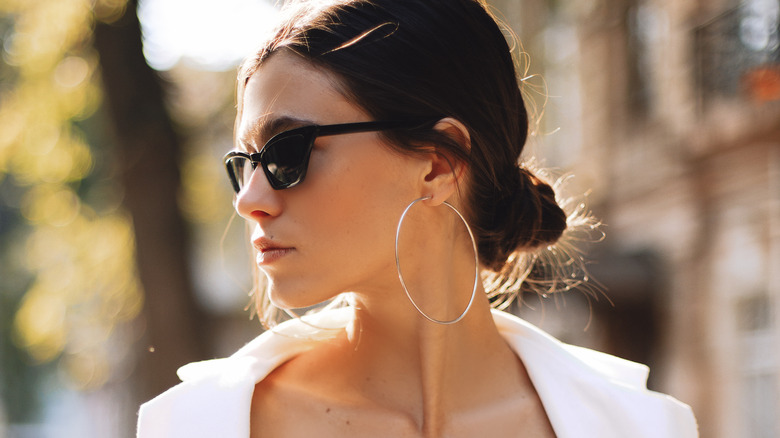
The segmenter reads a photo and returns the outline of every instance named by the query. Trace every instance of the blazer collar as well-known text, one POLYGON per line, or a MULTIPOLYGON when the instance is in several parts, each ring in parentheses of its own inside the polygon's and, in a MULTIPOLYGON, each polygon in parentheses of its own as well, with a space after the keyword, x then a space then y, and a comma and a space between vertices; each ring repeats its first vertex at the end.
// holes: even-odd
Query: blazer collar
MULTIPOLYGON (((512 315, 494 310, 493 315, 499 331, 524 364, 558 438, 591 437, 607 438, 629 436, 638 438, 683 437, 697 437, 696 424, 689 407, 667 396, 645 389, 648 370, 645 366, 586 349, 564 344, 532 325, 512 315)), ((237 428, 238 436, 244 436, 248 428, 249 406, 254 385, 286 360, 316 345, 318 341, 335 335, 353 317, 350 308, 320 313, 313 319, 289 321, 259 336, 229 358, 192 363, 180 368, 178 374, 184 383, 173 388, 147 404, 146 415, 150 421, 153 416, 175 428, 175 424, 187 425, 188 430, 205 430, 219 412, 225 413, 237 428), (236 394, 232 399, 215 394, 215 389, 236 394)), ((186 434, 171 434, 159 436, 186 436, 186 434)), ((142 422, 139 418, 139 433, 142 422)))

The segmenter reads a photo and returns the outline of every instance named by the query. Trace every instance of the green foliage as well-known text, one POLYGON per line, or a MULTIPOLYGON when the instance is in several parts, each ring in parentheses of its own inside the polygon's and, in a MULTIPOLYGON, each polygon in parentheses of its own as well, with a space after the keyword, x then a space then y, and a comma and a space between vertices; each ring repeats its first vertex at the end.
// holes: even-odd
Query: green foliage
POLYGON ((116 330, 141 312, 142 295, 135 271, 133 234, 129 218, 120 208, 121 192, 110 178, 110 147, 104 143, 94 118, 101 102, 99 77, 96 73, 97 58, 91 46, 91 31, 96 19, 109 20, 123 11, 125 1, 55 0, 6 0, 0 6, 0 30, 3 62, 0 66, 0 180, 4 205, 1 218, 2 260, 13 260, 4 270, 0 285, 3 303, 16 309, 12 328, 3 327, 0 334, 7 339, 11 329, 14 344, 25 351, 31 362, 40 364, 56 361, 75 387, 85 389, 98 387, 109 379, 123 357, 110 350, 109 340, 116 330))

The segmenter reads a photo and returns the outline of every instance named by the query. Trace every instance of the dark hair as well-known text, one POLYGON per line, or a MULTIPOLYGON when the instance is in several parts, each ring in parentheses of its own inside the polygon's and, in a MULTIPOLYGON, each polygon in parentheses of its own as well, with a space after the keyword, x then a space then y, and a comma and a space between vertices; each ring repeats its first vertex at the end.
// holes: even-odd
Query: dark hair
POLYGON ((341 79, 340 92, 377 120, 455 118, 466 126, 470 136, 470 149, 435 129, 395 130, 384 134, 394 147, 410 152, 429 150, 433 144, 438 152, 466 163, 469 174, 465 210, 478 242, 479 257, 484 267, 495 272, 503 271, 514 253, 555 243, 566 229, 567 217, 556 201, 553 188, 518 163, 528 134, 528 116, 518 81, 511 52, 504 35, 481 0, 338 0, 326 2, 295 1, 285 6, 283 23, 264 47, 244 64, 239 75, 239 112, 241 107, 242 88, 257 68, 272 54, 281 50, 290 51, 335 74, 341 79))

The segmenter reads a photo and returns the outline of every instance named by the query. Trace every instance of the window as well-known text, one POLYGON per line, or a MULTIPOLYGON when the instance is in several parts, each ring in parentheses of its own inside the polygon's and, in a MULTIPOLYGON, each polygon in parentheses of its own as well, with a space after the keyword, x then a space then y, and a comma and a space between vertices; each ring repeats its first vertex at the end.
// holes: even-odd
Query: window
POLYGON ((748 0, 723 13, 695 30, 695 49, 697 60, 696 78, 700 96, 700 103, 705 107, 715 98, 733 98, 739 96, 745 96, 760 100, 780 100, 780 0, 748 0))

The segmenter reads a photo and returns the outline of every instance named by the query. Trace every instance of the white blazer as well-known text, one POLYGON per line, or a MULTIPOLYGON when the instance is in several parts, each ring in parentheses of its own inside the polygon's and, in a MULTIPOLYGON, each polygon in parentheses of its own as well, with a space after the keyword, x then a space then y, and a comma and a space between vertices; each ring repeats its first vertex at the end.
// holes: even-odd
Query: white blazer
MULTIPOLYGON (((602 353, 562 343, 536 327, 510 314, 494 310, 494 319, 500 332, 523 362, 543 404, 557 438, 659 438, 663 437, 686 438, 698 436, 697 425, 690 407, 669 396, 646 389, 648 367, 602 353)), ((202 437, 247 438, 249 434, 251 401, 255 384, 288 359, 315 346, 320 340, 333 336, 338 330, 327 330, 320 327, 343 328, 352 316, 351 309, 323 312, 312 319, 307 318, 311 325, 298 320, 287 321, 271 331, 267 331, 227 358, 191 363, 179 369, 178 374, 182 382, 140 407, 137 434, 138 438, 186 438, 202 437)))

